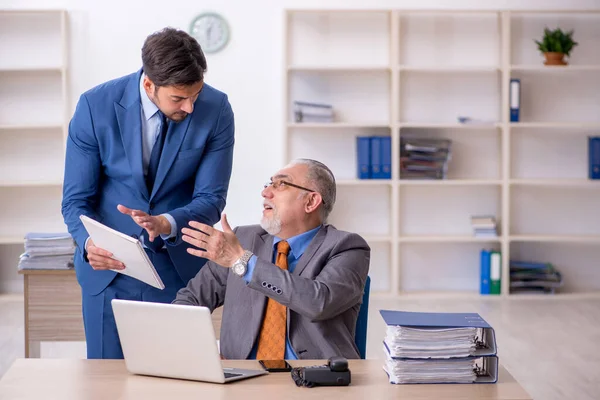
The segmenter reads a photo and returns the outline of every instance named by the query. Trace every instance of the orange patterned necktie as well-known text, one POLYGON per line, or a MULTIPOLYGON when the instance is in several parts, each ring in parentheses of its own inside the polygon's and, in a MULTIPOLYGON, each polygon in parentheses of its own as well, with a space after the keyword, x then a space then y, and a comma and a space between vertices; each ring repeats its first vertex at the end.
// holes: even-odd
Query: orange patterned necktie
MULTIPOLYGON (((267 304, 259 337, 257 352, 257 359, 270 360, 280 360, 284 359, 285 350, 286 330, 287 308, 271 298, 267 298, 267 304)), ((289 244, 285 241, 280 241, 277 245, 277 253, 276 264, 280 269, 288 270, 288 263, 287 258, 290 248, 289 244)))

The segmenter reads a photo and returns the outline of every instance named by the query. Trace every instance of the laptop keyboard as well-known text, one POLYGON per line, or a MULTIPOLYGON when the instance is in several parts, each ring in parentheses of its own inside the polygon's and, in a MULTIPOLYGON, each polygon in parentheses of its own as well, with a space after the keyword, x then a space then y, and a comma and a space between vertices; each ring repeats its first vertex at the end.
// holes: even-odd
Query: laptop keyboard
POLYGON ((243 375, 244 374, 236 373, 232 373, 224 372, 225 379, 236 377, 243 375))

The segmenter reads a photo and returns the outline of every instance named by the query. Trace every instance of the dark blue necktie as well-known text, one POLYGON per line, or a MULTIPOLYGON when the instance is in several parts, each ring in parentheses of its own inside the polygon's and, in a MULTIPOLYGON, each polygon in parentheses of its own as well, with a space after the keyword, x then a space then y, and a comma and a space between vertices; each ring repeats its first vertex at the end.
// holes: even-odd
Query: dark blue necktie
MULTIPOLYGON (((158 111, 161 121, 160 131, 151 152, 146 179, 146 183, 149 195, 151 195, 156 177, 161 156, 168 128, 168 123, 166 117, 162 112, 158 111)), ((144 228, 143 233, 145 246, 154 252, 158 252, 164 246, 164 242, 160 236, 156 237, 153 242, 150 241, 146 230, 144 228)))
POLYGON ((158 113, 161 118, 161 125, 159 134, 152 149, 148 167, 146 179, 146 183, 148 190, 149 195, 153 194, 152 193, 153 187, 156 177, 161 156, 164 145, 167 132, 168 128, 168 124, 167 120, 165 116, 162 112, 158 111, 158 113))

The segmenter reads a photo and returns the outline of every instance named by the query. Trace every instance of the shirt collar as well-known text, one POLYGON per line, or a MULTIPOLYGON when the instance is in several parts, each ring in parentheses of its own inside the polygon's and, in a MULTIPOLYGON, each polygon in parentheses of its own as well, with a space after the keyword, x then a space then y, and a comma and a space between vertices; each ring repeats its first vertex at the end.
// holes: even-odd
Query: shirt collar
POLYGON ((142 73, 139 86, 142 109, 145 120, 150 120, 159 110, 157 106, 150 100, 143 86, 143 80, 146 75, 142 73))
MULTIPOLYGON (((290 250, 293 255, 295 259, 299 259, 305 251, 308 246, 321 227, 321 225, 313 229, 298 235, 292 237, 286 240, 290 246, 290 250)), ((273 244, 276 252, 277 243, 283 240, 275 235, 273 244)))

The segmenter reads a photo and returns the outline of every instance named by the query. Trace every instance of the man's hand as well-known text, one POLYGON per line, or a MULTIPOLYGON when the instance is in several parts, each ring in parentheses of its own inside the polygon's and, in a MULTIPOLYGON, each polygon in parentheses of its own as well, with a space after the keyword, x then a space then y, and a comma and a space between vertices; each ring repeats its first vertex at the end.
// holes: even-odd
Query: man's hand
POLYGON ((198 257, 206 258, 224 267, 232 267, 235 261, 244 255, 244 251, 228 222, 225 214, 222 214, 221 222, 224 232, 204 224, 192 220, 189 224, 194 229, 188 228, 182 228, 182 239, 199 249, 191 248, 187 249, 188 253, 198 257))
POLYGON ((171 232, 171 225, 167 219, 163 216, 152 216, 140 210, 134 210, 119 204, 116 208, 122 213, 128 215, 141 227, 145 229, 148 233, 149 239, 152 243, 154 239, 160 235, 169 235, 171 232))
POLYGON ((94 270, 108 270, 110 269, 121 270, 125 269, 125 265, 123 263, 112 258, 113 254, 106 250, 96 247, 91 239, 89 239, 86 246, 87 256, 90 264, 94 270))

